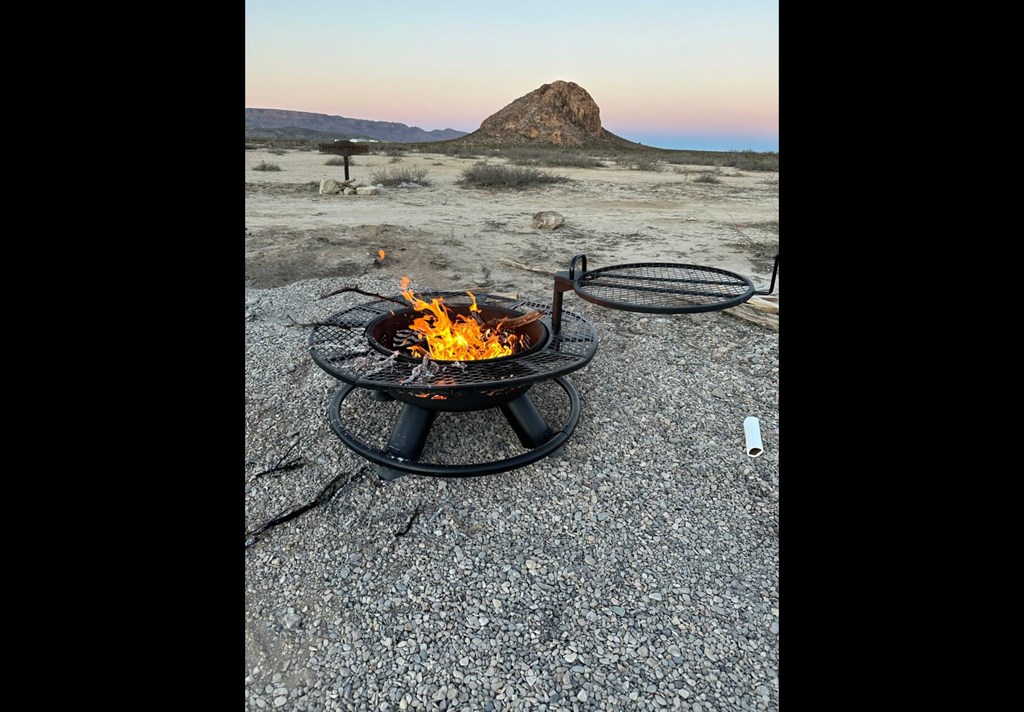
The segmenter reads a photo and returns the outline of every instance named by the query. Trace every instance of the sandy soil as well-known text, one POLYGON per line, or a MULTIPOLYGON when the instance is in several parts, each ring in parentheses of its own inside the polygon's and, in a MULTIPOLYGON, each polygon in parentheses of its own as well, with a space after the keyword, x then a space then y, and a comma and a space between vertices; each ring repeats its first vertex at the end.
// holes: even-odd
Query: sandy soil
MULTIPOLYGON (((344 166, 325 165, 332 156, 314 151, 287 151, 281 155, 259 149, 245 151, 245 228, 246 284, 259 288, 279 286, 307 277, 337 277, 339 287, 357 275, 393 276, 397 290, 402 276, 409 276, 419 289, 482 289, 550 300, 553 273, 567 269, 574 254, 586 254, 589 269, 645 261, 693 264, 729 270, 749 277, 758 289, 767 288, 778 247, 779 175, 719 168, 717 185, 694 180, 709 167, 663 164, 660 172, 631 169, 608 158, 600 168, 540 168, 546 172, 569 177, 573 181, 520 191, 491 191, 458 186, 463 171, 485 156, 470 158, 424 153, 358 155, 350 159, 349 177, 364 185, 372 185, 374 174, 381 170, 425 169, 430 187, 385 187, 375 196, 318 194, 321 179, 344 180, 344 166), (565 217, 565 224, 552 231, 532 227, 534 214, 554 210, 565 217), (279 165, 280 171, 253 170, 262 162, 279 165), (387 254, 382 264, 375 259, 380 248, 387 254)), ((506 159, 488 156, 490 164, 504 163, 506 159)))

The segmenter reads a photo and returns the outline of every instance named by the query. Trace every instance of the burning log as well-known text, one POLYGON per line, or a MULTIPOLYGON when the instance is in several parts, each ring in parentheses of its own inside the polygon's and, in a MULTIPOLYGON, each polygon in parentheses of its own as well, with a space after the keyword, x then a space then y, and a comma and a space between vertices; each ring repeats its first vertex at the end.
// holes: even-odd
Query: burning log
MULTIPOLYGON (((521 332, 523 328, 543 318, 544 314, 538 310, 516 316, 507 315, 484 317, 472 292, 466 292, 473 301, 467 308, 463 305, 456 307, 457 315, 445 304, 442 296, 433 297, 429 303, 416 296, 409 286, 410 280, 403 276, 401 294, 406 301, 365 291, 355 287, 344 287, 322 295, 320 300, 347 292, 352 292, 399 304, 405 307, 411 306, 422 314, 396 333, 391 348, 400 349, 415 357, 430 356, 433 360, 452 361, 480 360, 512 355, 531 346, 529 337, 521 332)), ((298 323, 293 318, 293 326, 307 327, 334 326, 332 323, 298 323)), ((415 377, 429 376, 425 362, 415 377)))

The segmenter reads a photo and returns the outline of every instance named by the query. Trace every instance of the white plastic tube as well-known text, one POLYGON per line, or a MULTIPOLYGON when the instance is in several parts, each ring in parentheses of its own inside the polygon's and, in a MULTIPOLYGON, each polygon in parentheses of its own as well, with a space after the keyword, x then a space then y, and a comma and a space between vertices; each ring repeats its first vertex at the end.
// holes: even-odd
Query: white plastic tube
POLYGON ((758 418, 750 416, 744 420, 744 430, 746 443, 747 453, 750 457, 757 457, 761 455, 763 450, 759 421, 758 418))

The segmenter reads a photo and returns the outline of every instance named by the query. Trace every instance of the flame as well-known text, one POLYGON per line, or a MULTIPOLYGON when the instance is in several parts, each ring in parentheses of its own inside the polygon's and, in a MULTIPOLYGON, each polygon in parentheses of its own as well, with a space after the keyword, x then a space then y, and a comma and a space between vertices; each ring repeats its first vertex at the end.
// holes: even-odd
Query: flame
POLYGON ((409 287, 410 279, 402 276, 401 293, 414 307, 425 314, 411 322, 410 328, 422 335, 427 346, 413 345, 409 349, 414 356, 429 355, 432 360, 464 361, 488 359, 511 355, 516 352, 520 339, 516 334, 502 328, 503 320, 496 325, 488 326, 478 315, 481 311, 472 292, 466 292, 471 298, 470 317, 460 314, 453 316, 441 297, 434 297, 429 304, 417 297, 409 287))
POLYGON ((378 253, 378 256, 379 260, 383 261, 384 260, 386 255, 385 250, 381 249, 379 249, 377 255, 378 253))

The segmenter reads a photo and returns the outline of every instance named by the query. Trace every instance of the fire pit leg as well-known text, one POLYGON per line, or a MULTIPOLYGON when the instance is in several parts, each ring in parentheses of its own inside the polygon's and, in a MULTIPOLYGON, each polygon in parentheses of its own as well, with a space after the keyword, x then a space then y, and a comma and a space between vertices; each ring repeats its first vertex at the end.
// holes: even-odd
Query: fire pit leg
POLYGON ((554 434, 536 407, 525 393, 500 407, 501 411, 510 424, 523 446, 529 448, 536 448, 548 441, 554 434))
MULTIPOLYGON (((428 410, 412 404, 405 404, 401 412, 397 423, 392 432, 386 450, 387 454, 393 457, 412 462, 416 461, 424 448, 430 428, 438 415, 438 411, 428 410)), ((377 473, 380 478, 387 481, 391 481, 406 474, 383 465, 379 465, 377 473)))

